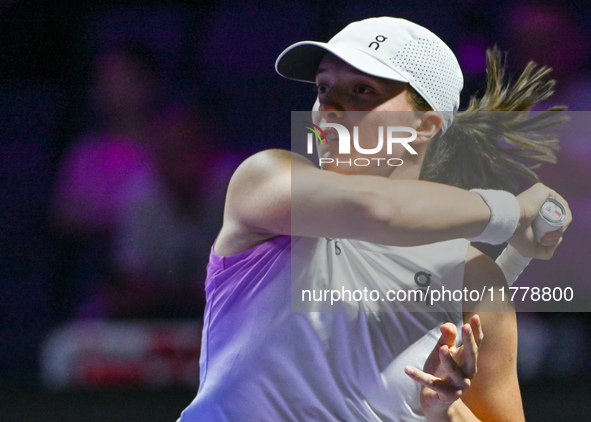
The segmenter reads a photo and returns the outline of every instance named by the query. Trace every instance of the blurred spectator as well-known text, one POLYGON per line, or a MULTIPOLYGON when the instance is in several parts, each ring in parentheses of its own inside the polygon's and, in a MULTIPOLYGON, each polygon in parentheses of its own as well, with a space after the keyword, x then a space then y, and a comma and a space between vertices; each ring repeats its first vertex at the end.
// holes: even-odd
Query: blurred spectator
POLYGON ((205 127, 194 115, 183 110, 170 110, 155 133, 156 137, 153 149, 156 159, 154 172, 139 173, 129 180, 125 199, 118 215, 110 259, 120 283, 109 285, 111 301, 121 312, 126 312, 129 316, 178 317, 199 315, 205 302, 203 282, 210 248, 221 225, 225 187, 238 161, 227 154, 222 154, 216 146, 214 136, 205 133, 205 127))
POLYGON ((74 283, 75 315, 81 317, 174 317, 199 315, 202 302, 198 278, 202 278, 209 248, 221 222, 210 218, 209 212, 216 216, 215 208, 222 205, 213 180, 223 180, 228 171, 217 167, 220 161, 206 144, 214 142, 209 135, 206 139, 194 114, 176 109, 167 104, 161 91, 160 64, 153 52, 139 44, 128 44, 100 53, 93 62, 90 94, 95 120, 93 127, 75 141, 63 160, 56 185, 53 206, 55 224, 74 246, 73 263, 67 282, 74 283))
POLYGON ((125 46, 111 49, 100 54, 93 60, 91 74, 91 86, 89 92, 93 127, 73 142, 72 148, 67 153, 59 176, 54 204, 56 224, 63 230, 76 235, 110 234, 123 199, 122 190, 129 179, 136 173, 143 172, 152 167, 150 145, 153 141, 154 126, 159 118, 161 104, 158 100, 157 63, 149 51, 142 46, 125 46))

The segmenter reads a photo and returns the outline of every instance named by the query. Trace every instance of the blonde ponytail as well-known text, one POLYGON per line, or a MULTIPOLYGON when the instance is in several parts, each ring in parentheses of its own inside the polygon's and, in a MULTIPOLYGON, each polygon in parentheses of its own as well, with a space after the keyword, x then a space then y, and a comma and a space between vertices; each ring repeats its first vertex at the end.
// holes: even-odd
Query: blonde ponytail
POLYGON ((479 188, 514 190, 516 186, 515 174, 523 176, 531 180, 538 180, 534 170, 543 162, 555 163, 559 140, 545 133, 545 129, 564 121, 566 117, 557 112, 566 111, 566 107, 551 107, 547 111, 536 113, 528 112, 536 105, 549 98, 553 93, 555 81, 548 78, 551 68, 539 67, 531 61, 515 82, 506 81, 506 65, 497 47, 487 50, 487 88, 482 98, 472 97, 466 110, 458 113, 452 125, 444 134, 432 140, 427 150, 420 176, 421 179, 444 183, 468 189, 479 188), (527 166, 523 161, 528 161, 534 165, 527 166))

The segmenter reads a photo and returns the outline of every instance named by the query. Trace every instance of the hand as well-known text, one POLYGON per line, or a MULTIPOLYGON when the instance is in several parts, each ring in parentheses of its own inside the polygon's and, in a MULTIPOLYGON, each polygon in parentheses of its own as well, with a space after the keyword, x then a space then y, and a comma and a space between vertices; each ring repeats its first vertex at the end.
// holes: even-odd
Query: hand
POLYGON ((477 360, 479 346, 483 338, 483 334, 479 315, 474 315, 469 323, 462 326, 461 332, 463 343, 459 348, 455 346, 457 331, 456 326, 451 323, 444 324, 440 327, 441 335, 438 342, 424 364, 423 371, 409 366, 405 368, 406 374, 414 380, 422 385, 420 401, 423 410, 428 420, 446 420, 452 406, 468 389, 477 370, 477 360))
POLYGON ((557 247, 562 241, 562 237, 565 231, 572 220, 572 214, 565 199, 555 192, 541 183, 537 183, 517 196, 521 209, 521 216, 518 227, 508 243, 514 247, 522 256, 548 260, 552 257, 557 247), (567 220, 563 226, 558 230, 551 232, 545 234, 540 243, 536 242, 533 230, 532 224, 547 197, 552 197, 557 199, 566 207, 567 213, 567 220))

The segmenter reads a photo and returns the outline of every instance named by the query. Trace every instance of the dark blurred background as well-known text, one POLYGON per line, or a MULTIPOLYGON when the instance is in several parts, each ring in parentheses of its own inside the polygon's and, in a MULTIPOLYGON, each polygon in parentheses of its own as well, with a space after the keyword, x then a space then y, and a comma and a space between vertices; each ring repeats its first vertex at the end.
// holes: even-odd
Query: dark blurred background
MULTIPOLYGON (((581 113, 575 120, 586 122, 585 111, 591 110, 591 7, 584 2, 440 0, 396 1, 160 1, 36 1, 0 0, 0 419, 4 421, 174 421, 197 392, 201 320, 204 304, 202 289, 209 248, 219 228, 225 186, 235 166, 249 154, 265 148, 290 148, 290 110, 309 110, 315 97, 311 86, 284 80, 274 73, 274 60, 284 47, 303 39, 326 40, 351 21, 382 15, 404 17, 432 29, 457 53, 466 81, 462 105, 485 85, 485 49, 495 44, 508 53, 509 66, 514 74, 530 59, 553 67, 558 84, 554 102, 581 113)), ((521 313, 519 363, 526 416, 535 421, 587 421, 591 412, 591 388, 582 381, 591 375, 589 360, 591 346, 589 313, 521 313)), ((588 279, 591 228, 590 135, 572 130, 563 142, 558 165, 541 167, 542 180, 564 194, 577 217, 561 247, 551 262, 535 262, 519 282, 541 285, 550 280, 565 286, 588 279)), ((574 294, 591 298, 590 287, 574 294)))

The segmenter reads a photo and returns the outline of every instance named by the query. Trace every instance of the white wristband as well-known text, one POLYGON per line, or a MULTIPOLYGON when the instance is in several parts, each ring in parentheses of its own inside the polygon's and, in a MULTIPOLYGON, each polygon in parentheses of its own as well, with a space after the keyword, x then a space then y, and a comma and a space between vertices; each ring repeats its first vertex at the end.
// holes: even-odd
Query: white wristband
POLYGON ((468 239, 473 242, 482 242, 495 245, 503 243, 509 239, 513 234, 519 222, 521 212, 519 204, 515 196, 508 192, 499 190, 493 190, 473 189, 469 191, 479 194, 490 208, 490 218, 488 223, 481 235, 468 239))
POLYGON ((508 286, 512 285, 530 262, 532 258, 527 258, 523 256, 514 248, 510 245, 508 245, 495 261, 504 273, 508 286))

